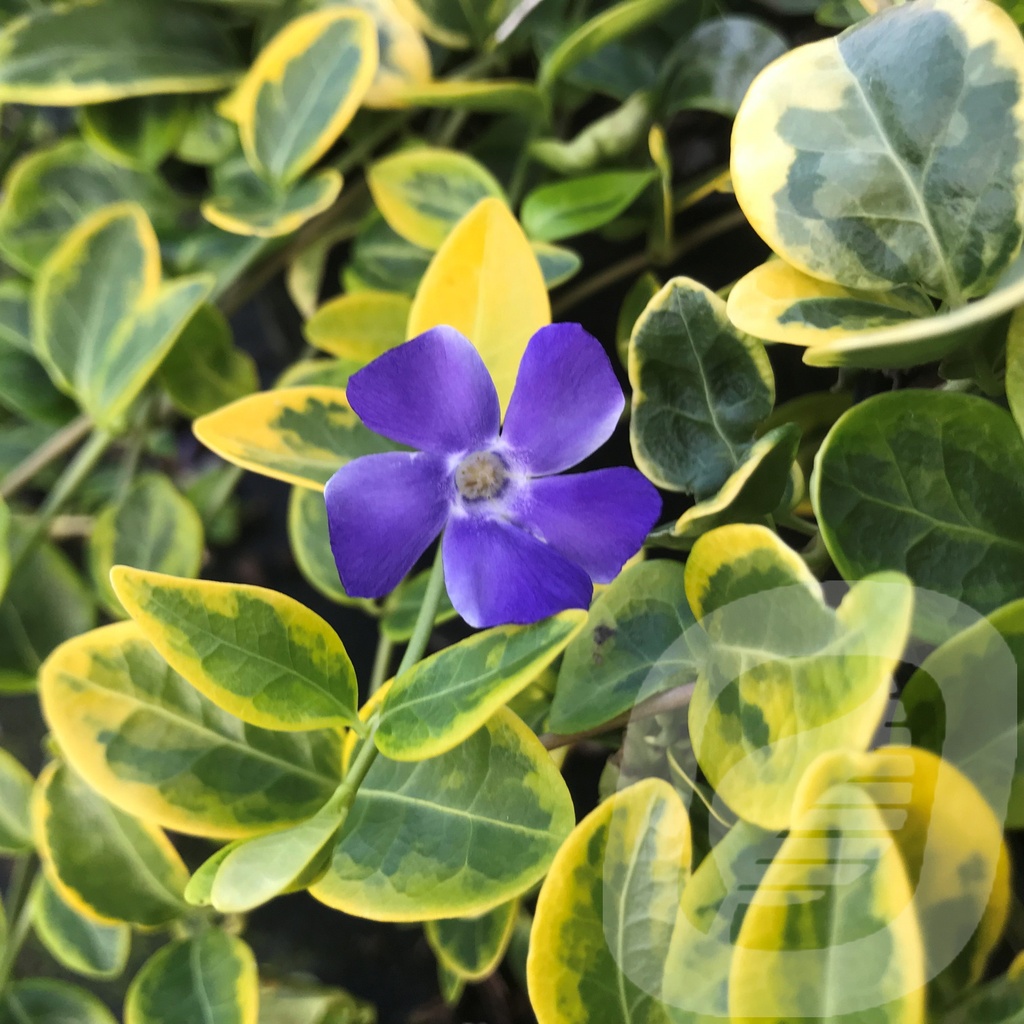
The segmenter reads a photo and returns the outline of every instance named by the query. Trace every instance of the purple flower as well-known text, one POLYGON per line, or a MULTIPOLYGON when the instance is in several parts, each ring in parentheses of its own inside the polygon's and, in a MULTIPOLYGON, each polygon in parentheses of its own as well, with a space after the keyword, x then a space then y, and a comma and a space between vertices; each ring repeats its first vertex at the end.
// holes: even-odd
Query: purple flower
POLYGON ((496 389, 476 348, 456 330, 442 325, 388 352, 352 376, 347 391, 351 407, 371 430, 418 451, 369 455, 346 464, 327 483, 326 494, 331 544, 342 582, 350 596, 380 597, 393 590, 442 530, 444 579, 454 608, 474 627, 534 622, 566 609, 589 607, 593 582, 610 582, 642 544, 661 512, 659 492, 635 469, 617 468, 557 477, 598 449, 611 435, 625 406, 622 391, 602 345, 577 324, 553 324, 535 333, 525 351, 503 424, 496 389))

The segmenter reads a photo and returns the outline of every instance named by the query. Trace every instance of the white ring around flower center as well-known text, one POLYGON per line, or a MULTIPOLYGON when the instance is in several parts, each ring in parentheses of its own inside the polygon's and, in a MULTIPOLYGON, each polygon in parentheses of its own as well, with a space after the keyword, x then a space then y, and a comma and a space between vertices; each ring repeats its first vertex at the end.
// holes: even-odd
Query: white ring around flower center
POLYGON ((508 470, 502 459, 492 451, 482 450, 470 454, 460 462, 455 471, 455 481, 458 492, 466 500, 492 499, 498 496, 504 488, 508 477, 508 470))

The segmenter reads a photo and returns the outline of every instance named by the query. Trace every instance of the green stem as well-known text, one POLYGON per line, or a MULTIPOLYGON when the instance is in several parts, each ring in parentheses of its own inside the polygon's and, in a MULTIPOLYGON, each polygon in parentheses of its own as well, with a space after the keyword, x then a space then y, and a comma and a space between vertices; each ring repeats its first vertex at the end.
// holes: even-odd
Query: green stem
POLYGON ((354 801, 359 788, 365 779, 376 758, 378 752, 374 742, 374 734, 376 730, 376 720, 371 725, 370 731, 350 763, 344 779, 330 802, 343 816, 347 813, 354 801))
POLYGON ((394 643, 382 631, 378 640, 375 658, 369 685, 369 695, 371 696, 376 693, 387 679, 389 667, 394 648, 394 643))
POLYGON ((39 509, 29 533, 12 559, 10 570, 12 577, 46 533, 51 523, 95 467, 113 440, 112 435, 97 429, 65 469, 39 509))
POLYGON ((777 526, 783 527, 794 531, 811 538, 816 537, 819 531, 815 525, 799 517, 792 513, 776 513, 774 517, 777 526))
POLYGON ((83 415, 70 422, 51 437, 10 471, 0 485, 0 498, 9 498, 32 479, 51 462, 79 443, 89 432, 92 427, 92 423, 89 417, 83 415))
POLYGON ((421 659, 425 651, 435 623, 437 612, 444 589, 444 580, 442 560, 442 548, 439 544, 422 604, 421 605, 411 638, 395 675, 400 676, 421 659))
POLYGON ((20 859, 15 866, 8 896, 8 915, 13 922, 2 957, 0 957, 0 995, 1 997, 11 977, 17 958, 30 930, 32 917, 32 907, 29 897, 36 873, 36 863, 34 853, 20 859))

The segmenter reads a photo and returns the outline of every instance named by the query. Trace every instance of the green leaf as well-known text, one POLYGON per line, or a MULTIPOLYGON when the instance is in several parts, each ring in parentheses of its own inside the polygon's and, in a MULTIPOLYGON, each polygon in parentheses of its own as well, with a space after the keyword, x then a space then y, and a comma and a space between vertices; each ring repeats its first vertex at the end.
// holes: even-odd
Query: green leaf
POLYGON ((243 68, 227 24, 203 7, 178 7, 147 0, 125 4, 115 0, 100 0, 52 8, 34 9, 32 13, 9 23, 0 36, 0 101, 48 106, 75 106, 139 95, 217 91, 230 85, 243 68))
POLYGON ((1011 318, 1006 340, 1005 392, 1010 410, 1019 429, 1024 433, 1024 308, 1016 312, 1011 318))
POLYGON ((394 444, 368 430, 349 407, 343 390, 334 387, 304 386, 261 392, 239 400, 195 421, 192 428, 200 441, 227 461, 246 469, 320 492, 332 475, 344 464, 363 455, 396 450, 394 444))
POLYGON ((459 0, 398 0, 399 9, 418 28, 430 38, 447 47, 462 48, 473 42, 482 43, 490 31, 497 26, 512 9, 515 0, 496 0, 483 4, 467 4, 459 0))
POLYGON ((652 171, 607 171, 538 187, 527 195, 522 206, 523 226, 530 237, 543 241, 552 242, 586 233, 608 224, 633 204, 655 177, 652 171))
POLYGON ((33 778, 14 756, 0 747, 0 855, 19 855, 32 851, 33 845, 29 815, 29 805, 33 784, 33 778))
POLYGON ((114 165, 95 153, 83 141, 67 139, 49 147, 34 150, 16 163, 6 178, 0 208, 0 249, 5 259, 21 272, 32 275, 69 232, 89 215, 114 202, 133 201, 142 205, 159 229, 170 225, 180 208, 180 202, 161 179, 114 165))
POLYGON ((332 800, 314 816, 287 829, 236 843, 218 863, 209 894, 209 901, 220 913, 245 913, 281 894, 303 888, 322 875, 331 860, 334 842, 344 822, 344 811, 332 800))
POLYGON ((328 598, 341 604, 359 608, 373 615, 377 614, 377 606, 372 600, 350 597, 345 591, 336 567, 330 545, 326 506, 322 493, 303 487, 293 487, 291 493, 288 512, 288 531, 291 548, 297 565, 305 578, 315 589, 328 598))
POLYGON ((216 194, 202 203, 202 213, 207 221, 224 231, 239 235, 263 238, 275 238, 293 233, 314 217, 324 212, 335 202, 342 188, 342 177, 336 170, 328 168, 301 180, 282 185, 268 184, 238 160, 216 174, 216 194))
POLYGON ((533 242, 532 248, 541 268, 545 283, 549 291, 573 278, 583 266, 582 258, 571 249, 542 242, 533 242))
POLYGON ((159 379, 174 405, 187 416, 196 417, 209 413, 257 390, 259 383, 255 361, 234 344, 231 328, 223 314, 214 305, 204 304, 199 308, 185 327, 160 367, 159 379))
POLYGON ((295 730, 350 726, 356 723, 357 683, 351 661, 338 635, 322 618, 291 597, 261 587, 187 579, 121 566, 111 572, 111 584, 123 605, 159 653, 196 688, 223 709, 250 724, 270 729, 295 730))
POLYGON ((178 95, 134 97, 82 108, 80 116, 83 136, 102 155, 115 163, 142 170, 155 170, 178 146, 185 132, 190 114, 189 103, 178 95))
POLYGON ((655 530, 649 537, 648 544, 687 551, 698 537, 719 526, 745 522, 758 522, 779 508, 790 480, 800 439, 799 429, 795 425, 787 424, 767 432, 750 445, 741 464, 726 480, 717 493, 686 510, 675 522, 655 530))
POLYGON ((98 515, 88 542, 89 567, 97 590, 108 609, 118 618, 124 617, 125 613, 110 584, 110 569, 119 564, 189 577, 197 575, 201 566, 204 547, 203 524, 193 504, 182 496, 167 477, 156 473, 146 473, 135 478, 122 500, 105 508, 98 515))
POLYGON ((1024 40, 1008 15, 986 0, 929 0, 888 9, 835 37, 793 50, 765 71, 748 94, 737 117, 732 140, 732 177, 738 202, 757 231, 780 256, 807 274, 854 289, 882 289, 915 284, 957 306, 990 290, 1018 252, 1024 228, 1024 40), (913 40, 914 61, 907 61, 905 47, 890 41, 913 40), (927 112, 920 109, 919 96, 931 97, 927 112), (976 160, 977 153, 991 153, 990 160, 976 160))
POLYGON ((821 587, 797 555, 765 527, 736 525, 717 529, 698 539, 686 564, 686 589, 690 605, 711 640, 689 708, 689 734, 698 763, 720 799, 744 819, 768 830, 789 827, 802 774, 820 754, 836 749, 866 750, 887 707, 892 676, 909 636, 913 594, 910 582, 894 573, 867 579, 850 589, 835 612, 826 606, 821 587))
MULTIPOLYGON (((5 641, 0 647, 0 693, 33 689, 41 665, 49 653, 62 642, 95 626, 96 610, 93 597, 68 558, 57 547, 44 543, 35 547, 11 578, 0 606, 0 634, 5 641)), ((16 523, 10 534, 14 544, 20 546, 27 530, 16 523)))
POLYGON ((367 173, 367 182, 378 210, 393 230, 412 244, 431 250, 437 250, 454 227, 479 201, 489 197, 505 199, 501 185, 485 167, 470 156, 454 150, 429 147, 415 147, 391 155, 371 166, 367 173))
POLYGON ((11 576, 11 528, 13 520, 9 507, 2 497, 0 499, 0 603, 2 603, 11 576))
POLYGON ((649 271, 639 277, 627 293, 620 308, 616 329, 616 349, 622 365, 628 367, 628 354, 630 339, 636 323, 648 305, 658 293, 662 287, 657 277, 649 271))
POLYGON ((93 978, 116 978, 124 971, 130 950, 131 929, 125 924, 101 924, 79 913, 64 901, 51 883, 42 877, 32 891, 32 921, 34 930, 40 941, 57 962, 74 973, 93 978))
MULTIPOLYGON (((404 582, 390 594, 385 603, 380 627, 383 634, 392 642, 401 643, 409 641, 412 637, 420 608, 423 603, 431 574, 430 570, 425 570, 404 582)), ((434 622, 435 626, 456 618, 458 614, 452 606, 446 590, 443 590, 434 622)))
POLYGON ((358 792, 327 873, 309 892, 330 907, 373 920, 420 921, 483 913, 525 892, 542 877, 573 824, 572 801, 556 766, 534 735, 510 712, 501 708, 465 742, 440 756, 415 763, 398 763, 378 756, 358 792))
POLYGON ((928 656, 906 685, 900 698, 913 744, 943 756, 976 785, 1009 829, 1024 827, 1024 681, 1024 600, 1007 604, 946 641, 928 656), (986 679, 986 700, 978 701, 976 679, 986 679))
POLYGON ((431 252, 408 243, 393 231, 382 218, 373 213, 368 219, 366 225, 353 242, 350 262, 343 272, 344 291, 351 292, 368 290, 402 292, 410 297, 414 295, 431 259, 431 252))
POLYGON ((564 653, 547 728, 556 733, 568 734, 589 730, 612 720, 630 710, 637 701, 696 678, 699 652, 690 648, 700 631, 692 628, 696 622, 685 600, 683 567, 670 561, 651 561, 629 567, 593 601, 584 629, 575 635, 564 653))
POLYGON ((757 425, 771 412, 775 391, 771 367, 761 342, 736 330, 727 320, 724 302, 711 291, 689 278, 674 278, 650 302, 634 327, 629 350, 629 376, 633 391, 630 436, 634 457, 639 468, 659 486, 689 492, 701 499, 714 495, 744 462, 757 425))
POLYGON ((142 208, 134 204, 117 204, 94 213, 68 234, 40 270, 33 296, 34 347, 58 385, 74 394, 84 409, 99 425, 117 429, 126 410, 145 385, 212 286, 213 280, 196 276, 162 284, 158 240, 142 208), (111 295, 111 282, 117 282, 116 295, 111 295))
POLYGON ((680 0, 623 0, 598 14, 568 35, 544 60, 537 85, 544 91, 550 91, 552 85, 572 68, 610 43, 618 40, 657 18, 677 5, 680 0))
POLYGON ((202 98, 195 98, 192 103, 186 122, 185 129, 175 154, 183 162, 205 166, 213 166, 225 161, 237 150, 238 138, 234 124, 217 112, 213 103, 202 98))
POLYGON ((582 611, 568 611, 531 626, 507 626, 483 631, 422 661, 395 679, 383 697, 379 726, 375 734, 376 746, 386 757, 400 761, 417 761, 445 754, 475 732, 498 710, 542 673, 564 649, 586 618, 582 611))
POLYGON ((424 935, 441 964, 461 979, 468 981, 480 981, 495 971, 503 958, 508 947, 519 910, 519 900, 513 900, 477 917, 440 920, 426 923, 424 935))
POLYGON ((684 805, 669 783, 649 778, 615 794, 584 819, 560 849, 538 897, 527 966, 530 999, 539 1024, 586 1021, 596 1024, 620 1024, 625 1021, 667 1024, 671 1020, 659 1000, 668 948, 682 891, 691 871, 691 829, 684 805))
POLYGON ((940 1024, 1020 1024, 1024 1019, 1024 979, 1012 971, 971 990, 959 1004, 936 1019, 940 1024))
POLYGON ((336 730, 295 733, 273 732, 246 725, 218 708, 171 670, 144 639, 135 623, 125 622, 93 631, 64 644, 46 663, 39 685, 45 718, 64 755, 93 788, 130 813, 177 831, 217 838, 245 837, 307 819, 325 803, 340 782, 340 741, 336 730))
POLYGON ((114 1017, 98 998, 85 990, 65 981, 36 978, 14 982, 0 998, 0 1024, 99 1024, 116 1024, 114 1017))
POLYGON ((377 1024, 377 1014, 373 1007, 357 999, 342 989, 300 983, 286 985, 272 983, 262 985, 260 992, 259 1024, 377 1024))
POLYGON ((910 391, 877 396, 854 407, 837 421, 819 452, 811 485, 814 507, 828 552, 845 579, 855 579, 884 568, 906 572, 918 587, 954 597, 980 612, 987 613, 1019 595, 1024 566, 1024 443, 1010 415, 987 400, 962 394, 910 391))
POLYGON ((363 12, 351 8, 331 6, 291 20, 261 52, 231 98, 232 113, 238 124, 243 148, 253 170, 283 185, 295 180, 322 157, 348 125, 374 78, 378 64, 377 34, 373 21, 363 12))
POLYGON ((865 1018, 896 1024, 924 1024, 924 951, 918 919, 910 910, 914 892, 901 856, 886 826, 888 815, 859 786, 846 784, 819 793, 811 791, 795 815, 794 826, 751 899, 735 940, 728 999, 730 1020, 784 1024, 801 1019, 838 1021, 865 1018))
POLYGON ((258 1024, 259 984, 257 966, 252 952, 243 940, 215 929, 210 929, 194 937, 171 943, 158 951, 144 964, 128 990, 125 1003, 125 1024, 195 1024, 200 1020, 205 1024, 258 1024))
POLYGON ((724 15, 703 22, 675 48, 671 57, 670 72, 663 87, 660 106, 666 118, 687 109, 710 110, 727 117, 734 117, 753 80, 762 69, 787 51, 786 40, 762 21, 741 15, 724 15))
POLYGON ((88 786, 71 768, 55 762, 41 774, 32 804, 33 831, 49 879, 73 909, 102 923, 131 923, 143 927, 159 927, 182 917, 187 908, 183 895, 189 872, 163 831, 120 811, 88 786))
POLYGON ((335 356, 365 365, 392 348, 406 341, 406 328, 412 303, 407 296, 394 292, 363 291, 339 296, 320 307, 304 326, 305 336, 314 347, 335 356))

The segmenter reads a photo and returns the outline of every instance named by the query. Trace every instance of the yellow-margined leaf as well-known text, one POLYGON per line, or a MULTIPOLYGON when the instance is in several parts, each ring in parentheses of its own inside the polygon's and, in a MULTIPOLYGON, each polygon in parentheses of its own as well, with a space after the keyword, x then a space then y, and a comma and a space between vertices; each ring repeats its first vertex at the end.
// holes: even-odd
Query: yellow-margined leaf
POLYGON ((125 1004, 125 1024, 229 1024, 257 1024, 259 1016, 259 984, 257 964, 252 951, 243 940, 212 927, 190 938, 173 942, 157 951, 143 966, 128 989, 125 1004))
POLYGON ((232 97, 231 112, 238 123, 243 148, 252 168, 283 184, 293 181, 325 154, 351 120, 373 80, 378 64, 377 34, 373 21, 364 12, 345 7, 329 7, 291 20, 261 52, 232 97))
POLYGON ((0 999, 0 1024, 53 1024, 59 1022, 72 1021, 76 1024, 116 1024, 113 1016, 103 1003, 95 995, 66 981, 37 978, 32 978, 15 982, 8 987, 0 999))
POLYGON ((417 761, 448 752, 482 726, 487 719, 533 681, 555 660, 586 621, 586 613, 575 609, 530 626, 506 626, 484 631, 425 659, 395 679, 382 703, 380 723, 374 737, 378 748, 385 756, 398 761, 417 761))
POLYGON ((116 430, 126 410, 154 373, 179 334, 213 286, 212 278, 196 276, 161 284, 161 266, 158 239, 143 209, 135 204, 117 204, 100 210, 80 223, 50 255, 38 274, 33 295, 33 345, 57 384, 75 396, 85 411, 98 423, 116 430))
POLYGON ((160 829, 120 811, 92 789, 70 768, 54 761, 41 775, 32 802, 33 833, 48 876, 64 900, 76 911, 106 924, 123 922, 146 927, 162 926, 182 916, 188 910, 183 895, 189 872, 171 843, 160 829))
POLYGON ((423 37, 413 23, 400 9, 395 0, 344 0, 343 6, 354 7, 364 11, 372 17, 377 27, 379 62, 376 73, 363 102, 365 107, 386 109, 403 106, 401 96, 406 89, 429 85, 432 75, 430 51, 423 37))
POLYGON ((425 933, 427 940, 441 964, 461 979, 468 981, 479 981, 493 973, 503 958, 510 942, 521 902, 517 899, 501 905, 486 914, 470 918, 459 918, 426 922, 425 933))
POLYGON ((689 711, 690 738, 698 761, 720 798, 744 819, 767 829, 785 829, 791 821, 796 790, 804 771, 819 755, 835 749, 865 749, 873 738, 888 701, 893 677, 910 633, 913 594, 909 579, 895 573, 879 574, 853 585, 835 613, 825 605, 821 587, 799 557, 771 531, 761 526, 731 525, 711 531, 696 541, 686 567, 686 590, 691 606, 711 640, 708 655, 702 664, 689 711))
POLYGON ((827 791, 818 802, 796 806, 792 829, 766 872, 745 913, 735 944, 729 981, 728 1018, 737 1024, 792 1024, 793 1020, 850 1021, 868 1019, 894 1024, 924 1024, 925 959, 921 931, 913 906, 913 890, 903 859, 886 826, 887 816, 857 785, 843 785, 827 791))
POLYGON ((344 464, 359 456, 395 450, 395 445, 368 430, 349 407, 343 390, 333 387, 308 386, 273 390, 246 397, 195 421, 193 428, 198 439, 222 458, 243 468, 300 486, 322 491, 327 481, 344 464))
POLYGON ((351 661, 339 637, 321 617, 294 599, 263 587, 179 578, 121 565, 112 569, 111 583, 122 604, 160 654, 195 687, 224 710, 255 726, 288 731, 347 726, 356 722, 357 685, 351 661))
POLYGON ((412 244, 431 250, 438 249, 455 226, 481 201, 490 197, 504 199, 502 187, 487 168, 467 154, 454 150, 429 147, 414 147, 388 156, 372 165, 367 173, 367 181, 377 208, 392 229, 412 244))
POLYGON ((527 973, 531 1002, 540 1024, 565 1024, 568 1020, 607 1024, 644 1020, 648 1024, 668 1024, 670 1018, 660 1002, 666 957, 683 888, 689 876, 692 855, 689 818, 681 799, 667 782, 649 778, 615 794, 582 821, 558 852, 539 895, 531 936, 527 973))
POLYGON ((304 330, 308 341, 317 348, 332 355, 364 365, 390 349, 407 340, 406 331, 412 302, 407 296, 392 292, 365 291, 340 296, 321 306, 305 325, 304 330))
POLYGON ((135 622, 126 622, 88 632, 60 646, 46 662, 40 674, 40 695, 46 720, 64 755, 93 788, 128 812, 177 831, 217 838, 246 837, 305 820, 326 802, 340 783, 341 747, 338 731, 288 732, 268 731, 246 724, 222 711, 172 670, 145 639, 135 622))
POLYGON ((42 8, 9 22, 0 36, 0 102, 58 106, 72 106, 109 101, 137 95, 217 91, 232 84, 243 68, 226 21, 201 7, 173 8, 154 0, 143 0, 124 5, 116 0, 100 0, 94 3, 78 3, 42 8))
POLYGON ((457 747, 435 758, 410 764, 377 758, 359 790, 326 875, 309 890, 321 902, 350 914, 381 921, 422 921, 483 913, 527 891, 543 876, 573 824, 572 801, 559 771, 534 734, 513 713, 501 708, 484 726, 457 747))
POLYGON ((432 260, 418 288, 411 311, 407 334, 412 338, 442 323, 457 328, 474 343, 494 380, 503 410, 507 407, 524 350, 532 334, 551 321, 551 308, 541 268, 519 224, 503 202, 495 198, 483 200, 456 226, 432 260))

